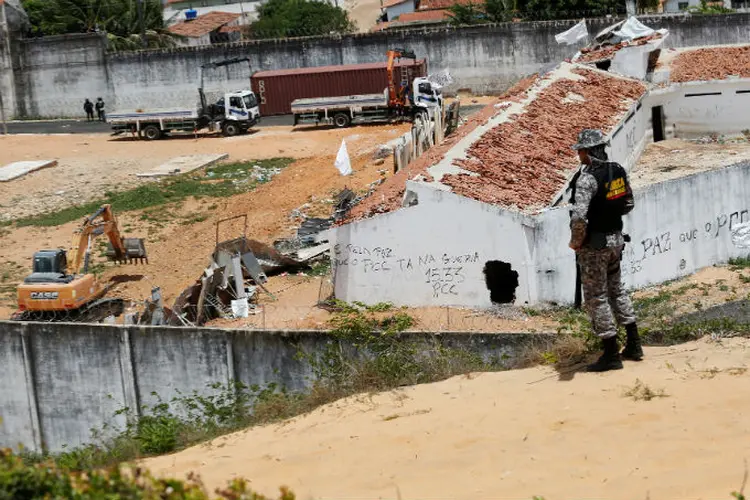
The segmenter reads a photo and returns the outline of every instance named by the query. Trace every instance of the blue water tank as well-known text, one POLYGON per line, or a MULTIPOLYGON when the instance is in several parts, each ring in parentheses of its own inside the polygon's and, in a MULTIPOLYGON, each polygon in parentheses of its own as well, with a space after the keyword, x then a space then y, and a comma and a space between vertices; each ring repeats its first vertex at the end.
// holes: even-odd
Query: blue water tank
POLYGON ((188 21, 196 19, 197 15, 197 11, 194 9, 190 9, 185 11, 185 16, 188 21))

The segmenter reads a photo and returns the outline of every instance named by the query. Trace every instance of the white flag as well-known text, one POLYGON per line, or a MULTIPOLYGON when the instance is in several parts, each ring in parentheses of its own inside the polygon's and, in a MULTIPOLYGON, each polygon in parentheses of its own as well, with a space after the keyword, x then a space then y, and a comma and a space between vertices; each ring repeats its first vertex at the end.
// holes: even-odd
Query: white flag
POLYGON ((588 37, 588 33, 586 25, 585 20, 581 20, 581 21, 568 30, 562 33, 555 35, 555 39, 558 44, 564 43, 568 45, 574 44, 580 40, 588 37))
POLYGON ((349 157, 345 143, 345 140, 342 140, 342 143, 337 155, 335 162, 335 166, 340 172, 344 176, 352 174, 352 170, 349 157))

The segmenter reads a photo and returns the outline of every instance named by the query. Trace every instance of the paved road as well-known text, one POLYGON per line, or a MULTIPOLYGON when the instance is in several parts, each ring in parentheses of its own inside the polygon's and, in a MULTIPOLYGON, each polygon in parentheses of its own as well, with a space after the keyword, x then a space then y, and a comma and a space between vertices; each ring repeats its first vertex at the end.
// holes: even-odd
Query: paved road
MULTIPOLYGON (((20 121, 8 123, 8 130, 9 134, 76 134, 111 133, 111 126, 105 123, 96 121, 92 122, 88 122, 85 120, 67 120, 63 121, 20 121)), ((262 118, 261 123, 257 126, 260 128, 276 126, 293 126, 293 119, 291 115, 283 115, 281 116, 272 116, 262 118)), ((463 117, 469 116, 484 107, 480 105, 469 105, 461 107, 460 114, 463 117)))

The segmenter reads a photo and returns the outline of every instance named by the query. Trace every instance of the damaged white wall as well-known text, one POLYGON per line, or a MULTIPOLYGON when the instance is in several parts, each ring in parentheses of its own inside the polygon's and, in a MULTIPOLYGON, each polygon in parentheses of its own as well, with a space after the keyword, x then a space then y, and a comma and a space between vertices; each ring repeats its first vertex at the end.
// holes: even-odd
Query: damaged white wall
MULTIPOLYGON (((561 206, 530 216, 453 194, 416 182, 408 182, 407 189, 418 194, 419 205, 344 226, 332 231, 336 297, 342 300, 370 303, 389 302, 399 305, 422 306, 441 305, 487 307, 492 303, 483 271, 486 262, 492 260, 507 262, 518 275, 515 304, 572 303, 575 291, 575 255, 567 246, 570 236, 568 207, 561 206)), ((625 220, 625 229, 632 237, 623 260, 624 281, 631 289, 676 278, 748 252, 733 245, 729 230, 741 222, 750 222, 750 164, 743 164, 658 183, 636 191, 636 209, 625 220)), ((741 119, 744 107, 737 102, 750 96, 741 91, 746 82, 734 81, 723 84, 711 83, 691 86, 690 93, 714 93, 721 87, 721 95, 709 95, 713 101, 684 100, 684 86, 644 96, 610 133, 610 157, 630 169, 652 137, 652 106, 662 105, 666 116, 687 116, 701 109, 720 110, 705 117, 708 123, 728 133, 737 133, 750 127, 750 118, 741 119)))
POLYGON ((518 275, 517 299, 522 302, 529 301, 537 293, 528 277, 532 260, 529 253, 534 245, 529 238, 533 232, 525 226, 535 224, 532 219, 521 214, 444 191, 410 182, 408 187, 418 198, 418 205, 341 227, 332 232, 332 258, 335 274, 335 296, 343 300, 370 303, 390 301, 402 305, 441 305, 486 307, 492 304, 483 271, 486 262, 492 260, 510 263, 518 275))
POLYGON ((650 106, 662 106, 664 127, 666 137, 690 138, 711 133, 730 134, 738 133, 750 127, 747 110, 750 105, 750 79, 738 79, 710 82, 693 82, 674 84, 667 88, 651 91, 647 101, 650 106))

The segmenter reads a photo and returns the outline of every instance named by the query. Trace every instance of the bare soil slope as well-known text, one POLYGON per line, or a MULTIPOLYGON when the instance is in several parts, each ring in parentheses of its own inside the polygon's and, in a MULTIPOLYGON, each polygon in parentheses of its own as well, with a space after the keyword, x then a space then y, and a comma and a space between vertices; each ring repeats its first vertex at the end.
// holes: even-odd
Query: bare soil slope
POLYGON ((249 479, 254 490, 272 495, 281 484, 291 487, 302 498, 524 498, 606 498, 610 500, 728 498, 741 484, 748 443, 750 400, 746 396, 749 385, 750 341, 741 338, 718 341, 705 340, 668 348, 646 348, 647 359, 641 363, 628 363, 623 371, 600 374, 577 373, 560 376, 547 367, 458 377, 440 383, 411 387, 395 392, 349 398, 290 421, 247 430, 172 455, 146 460, 144 465, 161 474, 182 476, 197 471, 210 489, 240 475, 249 479))

